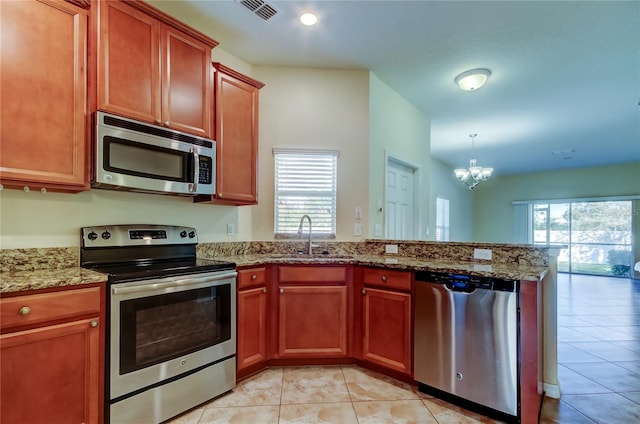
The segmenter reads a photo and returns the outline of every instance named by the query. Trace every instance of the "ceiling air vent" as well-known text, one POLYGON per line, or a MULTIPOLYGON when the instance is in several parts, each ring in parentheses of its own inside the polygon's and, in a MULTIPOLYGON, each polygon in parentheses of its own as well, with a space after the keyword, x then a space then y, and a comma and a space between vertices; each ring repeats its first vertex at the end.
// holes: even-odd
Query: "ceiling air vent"
POLYGON ((262 19, 266 21, 274 17, 278 12, 273 6, 269 4, 262 0, 242 0, 239 2, 256 15, 262 19))

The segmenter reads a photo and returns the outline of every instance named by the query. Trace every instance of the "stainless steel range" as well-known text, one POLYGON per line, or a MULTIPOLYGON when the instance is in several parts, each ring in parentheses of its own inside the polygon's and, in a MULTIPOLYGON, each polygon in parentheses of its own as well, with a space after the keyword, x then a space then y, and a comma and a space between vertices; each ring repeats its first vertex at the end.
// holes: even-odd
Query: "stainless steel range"
POLYGON ((195 229, 190 227, 147 225, 116 225, 82 228, 81 266, 109 275, 107 305, 108 323, 107 334, 107 358, 105 423, 160 423, 233 388, 235 383, 236 325, 235 264, 223 261, 200 259, 196 257, 197 235, 195 229))

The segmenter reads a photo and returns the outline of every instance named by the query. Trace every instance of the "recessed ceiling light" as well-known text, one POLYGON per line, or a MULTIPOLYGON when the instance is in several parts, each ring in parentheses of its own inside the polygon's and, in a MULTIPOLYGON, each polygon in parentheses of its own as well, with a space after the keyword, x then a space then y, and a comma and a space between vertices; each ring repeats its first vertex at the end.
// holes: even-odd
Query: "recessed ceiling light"
POLYGON ((308 26, 312 26, 316 24, 318 20, 317 16, 312 13, 308 12, 303 14, 300 17, 300 21, 303 25, 308 26))

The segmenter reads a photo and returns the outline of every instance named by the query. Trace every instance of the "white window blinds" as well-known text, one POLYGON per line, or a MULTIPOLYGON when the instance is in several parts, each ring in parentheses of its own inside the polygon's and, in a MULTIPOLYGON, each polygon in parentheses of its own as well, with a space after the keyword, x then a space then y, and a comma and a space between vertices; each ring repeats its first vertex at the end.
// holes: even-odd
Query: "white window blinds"
POLYGON ((338 152, 332 150, 274 149, 275 163, 275 235, 280 237, 297 236, 300 220, 303 215, 309 215, 312 221, 314 237, 327 238, 335 238, 336 230, 336 202, 337 180, 337 166, 338 152))
POLYGON ((441 197, 436 197, 436 241, 449 241, 449 200, 441 197))

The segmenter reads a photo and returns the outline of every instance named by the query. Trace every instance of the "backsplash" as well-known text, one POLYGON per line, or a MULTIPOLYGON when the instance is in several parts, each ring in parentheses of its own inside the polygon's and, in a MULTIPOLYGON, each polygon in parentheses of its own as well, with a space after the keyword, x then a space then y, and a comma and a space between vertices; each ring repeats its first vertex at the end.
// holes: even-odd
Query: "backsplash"
POLYGON ((79 266, 79 248, 75 247, 67 247, 65 248, 34 248, 12 249, 4 249, 0 250, 0 272, 29 271, 48 269, 59 269, 70 268, 79 266))
MULTIPOLYGON (((524 245, 473 243, 377 240, 367 240, 359 242, 332 242, 314 241, 314 254, 343 255, 355 255, 398 256, 424 259, 501 264, 511 264, 521 266, 549 266, 549 248, 524 245), (492 249, 492 261, 473 260, 474 248, 492 249), (385 245, 398 245, 398 254, 385 253, 385 245)), ((71 268, 79 266, 79 248, 75 247, 57 248, 6 249, 0 250, 0 272, 30 271, 34 270, 71 268)), ((305 241, 257 241, 202 243, 198 244, 197 249, 198 256, 213 258, 217 257, 247 255, 294 255, 299 252, 305 253, 308 246, 305 241)))
MULTIPOLYGON (((549 266, 549 248, 524 245, 475 243, 435 242, 420 241, 372 240, 366 240, 361 242, 330 242, 314 241, 313 253, 320 254, 326 252, 330 255, 385 255, 390 257, 399 256, 425 259, 520 265, 525 266, 549 266), (492 249, 492 261, 473 260, 475 248, 486 249, 492 249), (398 254, 385 254, 385 247, 390 244, 398 247, 398 254)), ((241 242, 202 243, 198 245, 198 255, 205 257, 268 254, 295 254, 299 252, 305 253, 308 245, 303 241, 270 241, 252 242, 241 242)))

